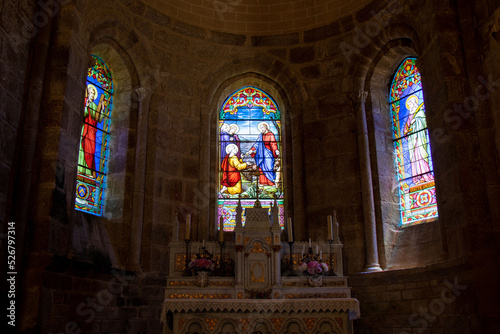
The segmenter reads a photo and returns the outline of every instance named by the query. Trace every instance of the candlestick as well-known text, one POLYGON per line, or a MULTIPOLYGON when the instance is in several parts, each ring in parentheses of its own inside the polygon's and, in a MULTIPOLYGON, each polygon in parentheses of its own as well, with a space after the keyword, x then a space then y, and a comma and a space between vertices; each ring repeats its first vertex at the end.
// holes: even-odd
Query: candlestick
POLYGON ((332 217, 330 214, 327 218, 328 234, 328 236, 329 240, 333 240, 333 226, 332 217))
POLYGON ((287 230, 288 234, 288 240, 289 242, 293 242, 293 237, 292 222, 292 218, 289 217, 288 220, 287 230))
POLYGON ((219 242, 223 242, 224 241, 223 226, 223 218, 221 215, 219 222, 219 242))
POLYGON ((190 240, 191 221, 191 216, 192 215, 188 214, 186 216, 186 235, 185 239, 188 240, 190 240))
POLYGON ((185 276, 189 276, 192 274, 189 267, 189 264, 191 260, 190 257, 190 246, 191 240, 190 240, 186 238, 185 241, 186 246, 185 263, 183 273, 182 275, 185 276))
POLYGON ((336 276, 336 275, 333 268, 333 246, 334 242, 333 240, 329 240, 330 252, 329 265, 329 269, 328 276, 336 276))
POLYGON ((295 271, 294 273, 293 255, 293 241, 288 241, 289 247, 289 255, 288 268, 288 272, 289 270, 288 276, 296 276, 295 271))
POLYGON ((175 214, 174 229, 175 241, 179 241, 179 224, 178 213, 176 210, 175 214))
POLYGON ((221 276, 225 276, 225 267, 224 250, 225 242, 223 241, 219 241, 220 249, 220 257, 219 266, 220 274, 221 276))

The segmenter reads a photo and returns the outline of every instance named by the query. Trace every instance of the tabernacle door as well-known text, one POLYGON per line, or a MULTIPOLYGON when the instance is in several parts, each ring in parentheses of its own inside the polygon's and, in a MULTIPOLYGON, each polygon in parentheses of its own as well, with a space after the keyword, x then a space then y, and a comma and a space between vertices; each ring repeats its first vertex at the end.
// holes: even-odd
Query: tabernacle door
POLYGON ((271 250, 265 241, 257 238, 250 242, 246 249, 245 256, 245 264, 244 268, 245 272, 244 278, 245 282, 245 288, 252 290, 263 290, 271 288, 271 250))

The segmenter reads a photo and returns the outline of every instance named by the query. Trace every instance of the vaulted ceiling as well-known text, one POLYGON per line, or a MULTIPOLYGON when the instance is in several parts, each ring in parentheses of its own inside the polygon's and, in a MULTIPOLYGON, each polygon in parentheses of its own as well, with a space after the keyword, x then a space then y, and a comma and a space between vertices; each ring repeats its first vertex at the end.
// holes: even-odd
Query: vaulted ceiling
POLYGON ((151 6, 173 18, 194 25, 220 31, 245 34, 283 34, 322 26, 336 20, 345 15, 356 11, 368 4, 372 0, 144 0, 151 6))

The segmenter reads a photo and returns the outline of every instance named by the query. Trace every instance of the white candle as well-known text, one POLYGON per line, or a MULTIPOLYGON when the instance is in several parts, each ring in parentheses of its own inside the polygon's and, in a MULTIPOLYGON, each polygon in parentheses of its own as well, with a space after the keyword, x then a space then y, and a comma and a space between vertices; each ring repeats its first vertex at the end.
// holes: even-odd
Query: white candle
POLYGON ((311 238, 309 238, 309 248, 313 247, 312 246, 311 242, 311 238))
POLYGON ((329 240, 333 240, 333 226, 332 217, 330 214, 327 218, 328 235, 329 240))
POLYGON ((316 246, 316 254, 320 253, 319 252, 319 248, 317 244, 316 246))
POLYGON ((319 257, 321 260, 322 256, 322 250, 320 250, 320 251, 319 255, 320 253, 319 257))
POLYGON ((186 219, 186 235, 185 239, 188 240, 190 239, 191 221, 191 215, 189 214, 187 214, 186 219))
POLYGON ((205 247, 205 239, 203 239, 202 246, 204 249, 205 247))
POLYGON ((290 216, 288 219, 287 231, 288 229, 288 240, 289 242, 293 242, 293 236, 292 223, 292 219, 290 216))
POLYGON ((302 250, 302 257, 303 257, 305 250, 305 245, 304 243, 302 250))

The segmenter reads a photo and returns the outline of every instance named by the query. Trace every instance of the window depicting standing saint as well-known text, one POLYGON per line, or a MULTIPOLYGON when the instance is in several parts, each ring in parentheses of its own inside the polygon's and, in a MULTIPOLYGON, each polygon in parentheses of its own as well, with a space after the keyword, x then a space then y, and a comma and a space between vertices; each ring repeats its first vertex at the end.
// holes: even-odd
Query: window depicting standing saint
POLYGON ((108 165, 110 117, 112 106, 113 83, 110 71, 104 62, 98 56, 92 56, 93 65, 88 69, 87 74, 84 104, 82 110, 82 125, 79 148, 76 191, 75 208, 78 210, 100 216, 103 212, 104 196, 106 185, 106 174, 108 165))
MULTIPOLYGON (((236 207, 240 196, 243 209, 253 206, 258 196, 262 207, 270 207, 276 195, 278 206, 280 227, 284 225, 283 187, 281 130, 281 114, 274 100, 263 91, 255 87, 244 87, 227 98, 220 111, 219 118, 219 157, 218 161, 219 169, 218 218, 223 217, 224 231, 233 231, 236 221, 236 207)), ((244 213, 241 222, 246 222, 244 213)))
POLYGON ((401 225, 406 226, 435 220, 438 216, 432 158, 427 127, 426 114, 420 74, 416 66, 416 58, 407 58, 402 62, 393 78, 390 93, 390 105, 392 120, 392 126, 396 159, 395 163, 399 192, 399 202, 401 217, 401 225))

